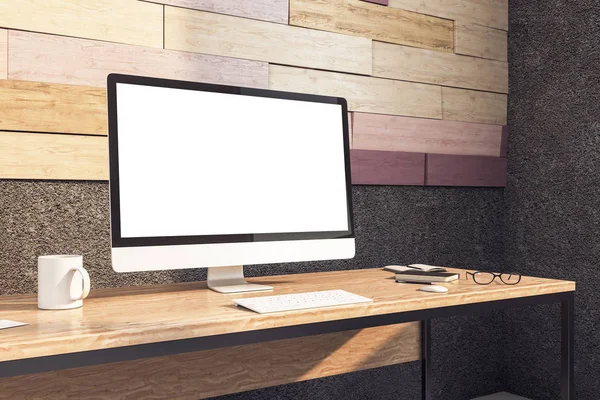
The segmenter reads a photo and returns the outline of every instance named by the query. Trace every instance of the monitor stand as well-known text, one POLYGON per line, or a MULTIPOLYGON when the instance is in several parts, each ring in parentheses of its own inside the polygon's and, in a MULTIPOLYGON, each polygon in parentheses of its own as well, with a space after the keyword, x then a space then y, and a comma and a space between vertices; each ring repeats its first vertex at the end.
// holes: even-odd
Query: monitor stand
POLYGON ((248 292, 273 290, 273 287, 265 285, 251 284, 244 279, 243 266, 229 266, 225 267, 209 267, 207 274, 207 284, 210 289, 220 293, 231 293, 248 292))

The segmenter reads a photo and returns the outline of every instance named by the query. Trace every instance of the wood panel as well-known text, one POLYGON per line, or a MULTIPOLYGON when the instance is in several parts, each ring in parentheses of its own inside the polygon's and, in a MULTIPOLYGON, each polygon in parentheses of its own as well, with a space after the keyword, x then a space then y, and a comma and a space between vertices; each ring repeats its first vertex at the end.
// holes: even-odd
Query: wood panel
POLYGON ((145 0, 148 1, 173 6, 205 11, 215 13, 224 14, 260 20, 286 24, 288 23, 288 0, 145 0))
POLYGON ((93 86, 106 88, 106 77, 110 72, 174 79, 264 88, 268 87, 268 65, 263 62, 253 61, 178 51, 157 49, 124 44, 119 44, 57 36, 15 31, 9 31, 10 49, 10 79, 16 79, 93 86))
POLYGON ((97 399, 154 398, 172 398, 193 400, 323 377, 418 360, 420 355, 419 323, 409 323, 294 339, 276 341, 200 352, 140 360, 0 379, 0 399, 13 399, 47 397, 50 391, 55 398, 97 399))
POLYGON ((290 0, 290 24, 307 28, 323 30, 364 37, 386 42, 451 52, 453 48, 453 22, 429 16, 367 3, 360 0, 290 0))
POLYGON ((470 122, 494 124, 505 125, 507 120, 507 103, 508 99, 506 95, 502 94, 490 93, 444 87, 442 89, 443 113, 443 119, 470 122))
POLYGON ((437 86, 389 80, 385 79, 327 72, 287 67, 274 65, 269 65, 269 85, 270 89, 343 97, 347 99, 351 111, 423 117, 428 118, 441 118, 442 114, 441 105, 441 89, 437 86))
POLYGON ((469 88, 504 93, 508 93, 508 64, 504 62, 489 60, 439 52, 431 50, 421 49, 379 42, 373 42, 373 75, 387 78, 464 88, 469 88))
POLYGON ((400 9, 436 16, 453 20, 471 22, 478 24, 508 31, 508 0, 405 0, 389 0, 389 6, 400 9))
POLYGON ((193 10, 170 7, 165 7, 165 48, 226 56, 231 56, 275 63, 365 74, 371 74, 371 43, 369 39, 299 28, 286 25, 264 22, 193 10))
POLYGON ((2 118, 0 118, 0 130, 11 130, 41 132, 72 133, 99 135, 107 135, 107 110, 105 89, 90 87, 12 80, 0 80, 0 107, 2 111, 2 118))
POLYGON ((428 154, 427 158, 426 179, 426 184, 430 186, 467 186, 490 187, 506 187, 506 158, 498 157, 465 156, 434 154, 428 154))
POLYGON ((360 185, 423 185, 425 181, 425 154, 384 151, 361 150, 353 149, 351 155, 352 183, 360 185))
POLYGON ((0 132, 0 178, 7 179, 41 179, 64 180, 108 180, 108 166, 107 137, 52 134, 41 134, 21 132, 0 132))
POLYGON ((0 29, 0 79, 6 79, 8 75, 8 32, 4 29, 0 29))
MULTIPOLYGON (((259 314, 234 306, 232 300, 236 296, 226 296, 207 289, 206 282, 200 282, 94 290, 82 308, 67 311, 51 312, 38 309, 36 295, 0 296, 0 308, 4 319, 28 322, 27 326, 2 331, 2 345, 0 349, 0 361, 19 359, 174 340, 305 324, 368 316, 428 309, 571 291, 576 290, 573 282, 524 276, 519 284, 509 287, 499 282, 484 286, 463 279, 445 285, 450 291, 442 296, 419 292, 416 285, 397 285, 391 273, 377 268, 249 278, 250 283, 274 285, 275 294, 283 294, 340 289, 371 298, 374 302, 281 313, 259 314)), ((237 297, 264 296, 264 293, 243 293, 237 297)), ((86 137, 95 140, 107 140, 99 137, 86 137)), ((464 277, 464 270, 451 269, 460 273, 464 277)), ((64 136, 73 140, 72 135, 64 136)))
POLYGON ((487 27, 480 25, 469 23, 455 23, 455 53, 477 57, 502 61, 507 62, 507 32, 502 30, 487 27))
POLYGON ((348 113, 348 118, 349 132, 350 148, 354 147, 353 146, 353 114, 355 113, 349 112, 348 113))
POLYGON ((467 123, 454 121, 413 118, 378 114, 354 113, 353 142, 353 148, 357 149, 391 151, 469 155, 500 156, 502 140, 502 127, 498 125, 467 123))
POLYGON ((107 0, 81 1, 75 0, 2 0, 0 4, 0 26, 9 28, 108 41, 162 48, 163 44, 163 9, 161 5, 137 1, 107 0))
POLYGON ((508 126, 503 126, 502 131, 502 138, 500 156, 503 157, 507 157, 508 139, 508 126))

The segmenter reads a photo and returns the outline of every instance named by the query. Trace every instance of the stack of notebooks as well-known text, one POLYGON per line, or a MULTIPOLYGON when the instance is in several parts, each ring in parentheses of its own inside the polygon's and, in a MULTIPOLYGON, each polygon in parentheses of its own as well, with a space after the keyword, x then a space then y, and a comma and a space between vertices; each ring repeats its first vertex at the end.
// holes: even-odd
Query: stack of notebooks
POLYGON ((459 275, 457 273, 449 272, 444 268, 422 264, 412 264, 407 266, 389 266, 384 268, 385 270, 396 273, 396 282, 417 283, 450 282, 459 279, 459 275))

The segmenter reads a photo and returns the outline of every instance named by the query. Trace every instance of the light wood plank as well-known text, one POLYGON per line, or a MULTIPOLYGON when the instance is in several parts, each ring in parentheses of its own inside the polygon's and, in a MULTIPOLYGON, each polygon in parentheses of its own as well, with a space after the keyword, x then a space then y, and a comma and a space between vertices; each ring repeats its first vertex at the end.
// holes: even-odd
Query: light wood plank
POLYGON ((163 9, 161 5, 139 1, 105 0, 84 1, 74 0, 2 0, 0 4, 0 26, 9 28, 69 36, 140 45, 159 48, 163 47, 163 9))
POLYGON ((405 152, 474 155, 500 156, 502 141, 502 126, 498 125, 480 124, 442 120, 437 120, 403 117, 377 114, 353 113, 353 149, 360 149, 405 152))
POLYGON ((371 75, 371 43, 369 39, 312 30, 285 25, 258 21, 180 8, 165 7, 165 48, 226 56, 231 56, 275 63, 371 75))
MULTIPOLYGON (((50 312, 37 309, 36 295, 6 296, 0 297, 0 308, 4 319, 26 322, 30 325, 3 331, 0 349, 0 361, 10 360, 132 345, 290 326, 368 316, 428 309, 571 291, 575 290, 575 282, 524 276, 518 285, 508 286, 498 282, 483 286, 468 280, 462 279, 445 285, 450 291, 442 296, 420 292, 412 285, 397 285, 392 274, 378 268, 249 278, 250 283, 262 283, 274 286, 277 294, 283 294, 340 289, 371 298, 374 302, 280 313, 259 314, 233 306, 232 297, 208 290, 205 282, 198 282, 140 287, 93 290, 83 308, 59 312, 50 312)), ((245 293, 243 297, 264 296, 264 293, 245 293)), ((449 269, 464 277, 464 270, 449 269)), ((95 140, 107 140, 104 138, 90 137, 95 140)), ((64 137, 73 139, 72 135, 64 137)))
POLYGON ((350 111, 354 111, 434 118, 441 118, 441 91, 439 86, 428 85, 377 78, 327 72, 270 65, 269 70, 270 89, 343 97, 347 99, 350 111))
POLYGON ((413 153, 382 151, 364 150, 352 149, 351 154, 352 184, 357 185, 424 185, 425 179, 425 154, 419 153, 413 153))
POLYGON ((205 11, 254 19, 285 24, 288 24, 288 18, 289 0, 145 0, 148 1, 173 6, 205 11))
POLYGON ((469 23, 457 23, 455 25, 455 53, 477 57, 502 61, 507 62, 507 32, 502 30, 487 27, 480 25, 469 23))
POLYGON ((453 50, 453 22, 447 20, 368 3, 360 0, 290 0, 290 24, 307 28, 323 30, 364 37, 376 40, 418 47, 450 52, 453 50))
POLYGON ((177 355, 29 375, 0 379, 0 399, 48 398, 50 392, 54 398, 99 399, 111 400, 115 399, 138 398, 169 399, 173 398, 194 400, 351 372, 418 360, 420 356, 419 323, 409 323, 294 339, 283 340, 177 355))
POLYGON ((52 134, 41 134, 21 132, 0 132, 0 179, 40 179, 63 180, 108 180, 108 166, 107 137, 52 134))
POLYGON ((105 90, 99 88, 13 80, 0 80, 0 107, 2 111, 2 118, 0 118, 0 130, 11 130, 41 132, 72 133, 103 135, 107 135, 107 111, 105 90))
POLYGON ((268 65, 263 62, 253 61, 178 51, 158 49, 124 44, 119 44, 50 35, 16 31, 9 31, 10 48, 9 53, 10 79, 17 79, 91 86, 106 87, 106 76, 112 72, 163 78, 264 88, 268 87, 268 65))
POLYGON ((6 79, 8 75, 8 31, 4 29, 0 29, 0 79, 6 79))
POLYGON ((500 157, 467 156, 435 154, 429 154, 427 157, 426 182, 427 186, 463 186, 486 187, 506 187, 507 163, 507 159, 500 157))
POLYGON ((452 20, 473 22, 478 24, 508 31, 508 0, 389 0, 389 6, 395 8, 446 18, 452 20))
POLYGON ((482 90, 495 92, 508 93, 508 63, 440 52, 379 42, 373 42, 373 75, 388 78, 456 87, 482 90))
POLYGON ((443 111, 443 119, 470 122, 484 123, 505 125, 507 120, 507 96, 503 94, 490 93, 443 87, 442 89, 443 111))

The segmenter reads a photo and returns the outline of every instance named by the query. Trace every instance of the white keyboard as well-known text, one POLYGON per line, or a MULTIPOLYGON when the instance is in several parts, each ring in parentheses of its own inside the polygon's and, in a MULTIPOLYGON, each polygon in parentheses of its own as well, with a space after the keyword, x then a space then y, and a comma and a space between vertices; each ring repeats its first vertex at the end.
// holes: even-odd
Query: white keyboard
POLYGON ((331 290, 327 291, 322 291, 292 294, 246 298, 233 300, 236 305, 244 307, 258 313, 269 313, 307 309, 336 306, 359 303, 373 302, 372 299, 361 296, 342 290, 331 290))

